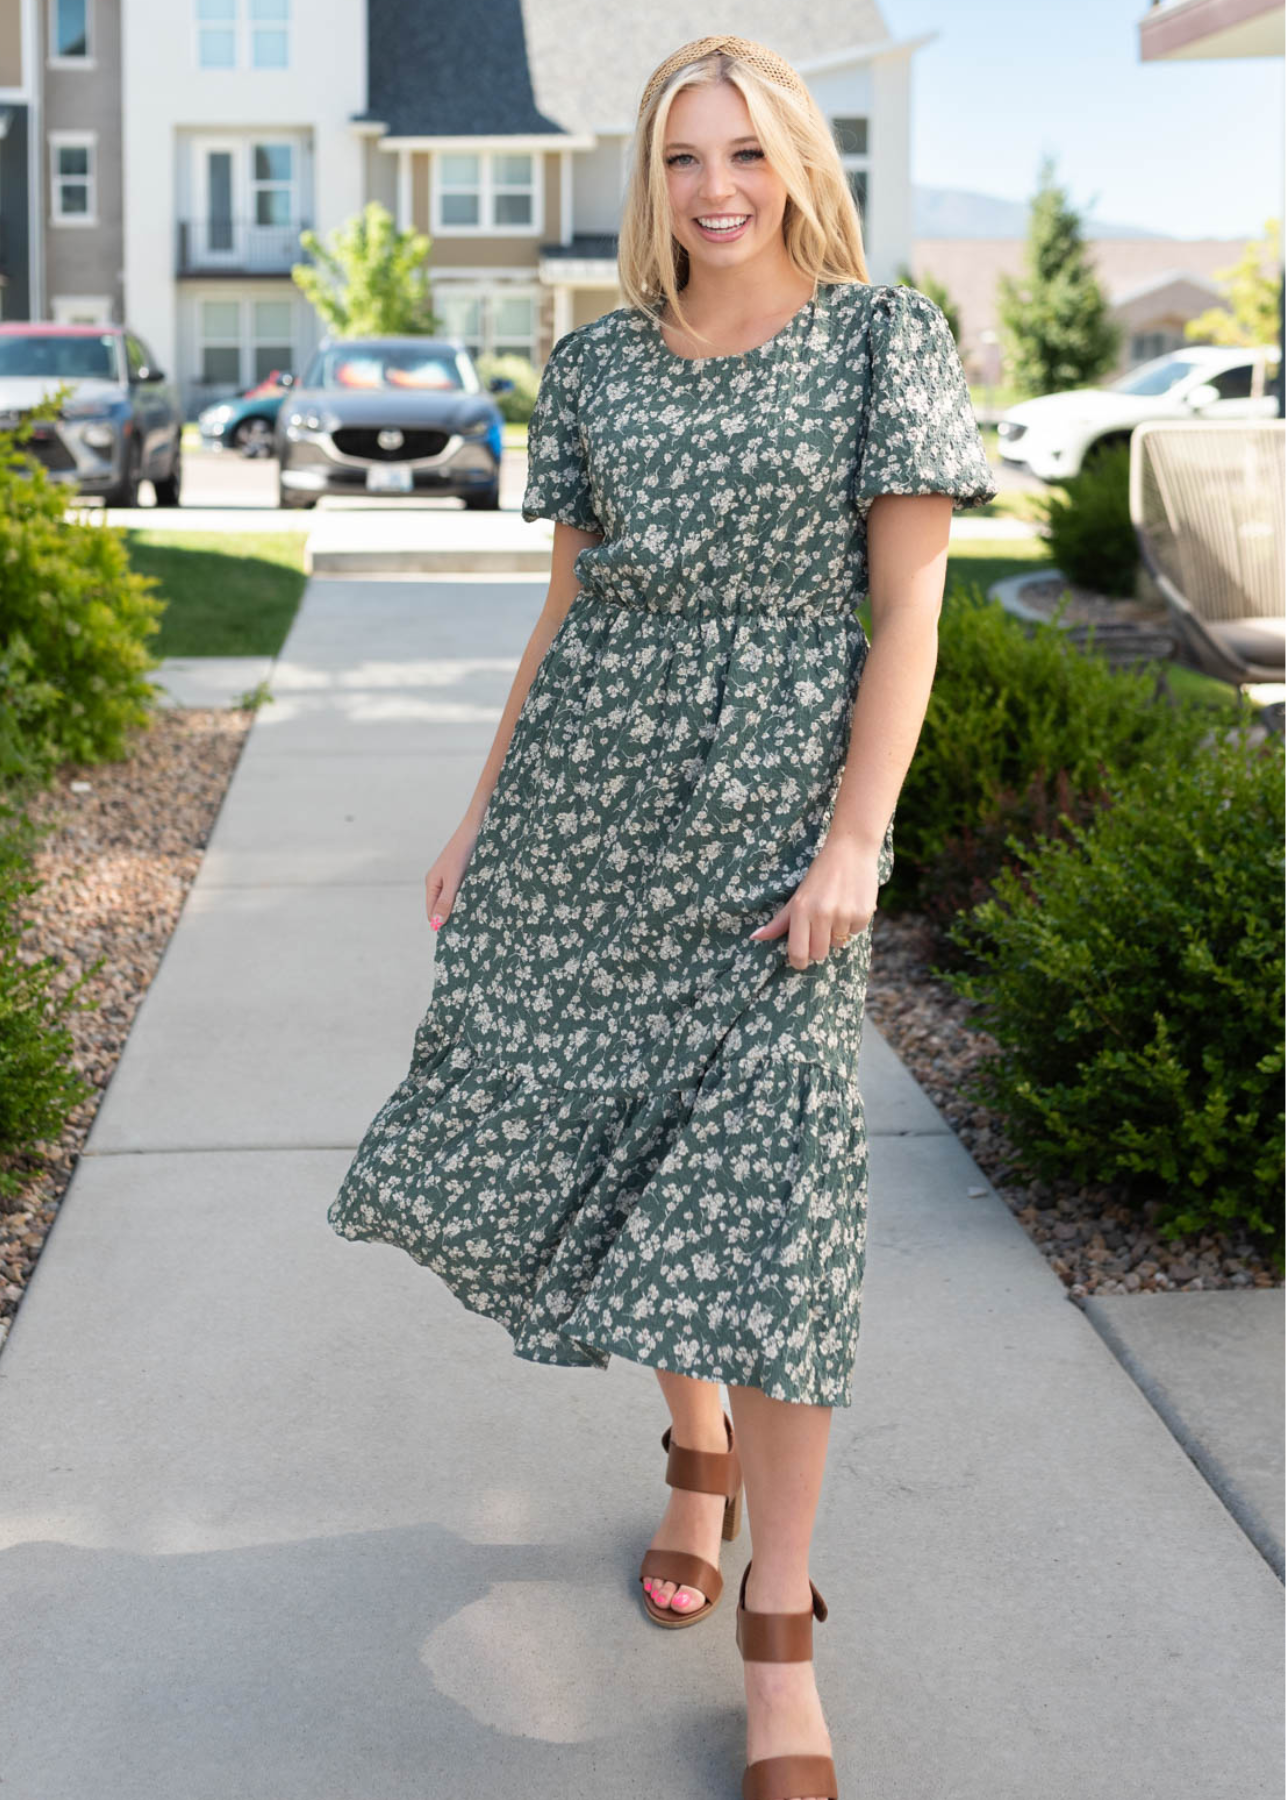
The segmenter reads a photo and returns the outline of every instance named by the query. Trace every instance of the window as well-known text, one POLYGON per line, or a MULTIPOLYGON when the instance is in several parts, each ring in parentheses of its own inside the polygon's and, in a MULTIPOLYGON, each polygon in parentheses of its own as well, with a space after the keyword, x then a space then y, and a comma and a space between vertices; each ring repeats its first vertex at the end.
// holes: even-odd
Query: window
POLYGON ((48 60, 52 66, 91 67, 91 0, 49 0, 48 60))
POLYGON ((864 231, 867 225, 869 198, 869 163, 868 121, 864 116, 832 116, 831 124, 844 169, 859 212, 864 231))
POLYGON ((1253 366, 1249 361, 1218 372, 1210 377, 1211 382, 1217 389, 1221 400, 1230 400, 1250 398, 1253 366))
POLYGON ((257 143, 251 149, 251 217, 256 226, 274 225, 290 226, 297 217, 294 194, 294 147, 289 143, 257 143))
POLYGON ((283 70, 289 66, 290 0, 195 0, 197 24, 197 63, 202 69, 220 70, 244 67, 263 70, 283 70))
POLYGON ((251 48, 251 66, 263 69, 285 69, 288 65, 289 0, 250 0, 251 48))
POLYGON ((485 232, 515 232, 530 235, 542 229, 540 194, 537 180, 538 160, 533 152, 441 152, 432 158, 432 231, 450 234, 475 234, 485 232))
POLYGON ((199 301, 197 323, 197 380, 202 388, 215 389, 225 395, 266 379, 271 373, 295 370, 298 362, 294 339, 296 308, 292 298, 264 299, 206 298, 199 301))
POLYGON ((534 363, 537 320, 537 297, 534 290, 501 288, 482 290, 458 287, 453 283, 448 291, 439 285, 434 291, 434 308, 442 319, 443 334, 462 339, 472 356, 518 354, 534 363))
POLYGON ((198 25, 198 64, 203 69, 235 69, 237 62, 237 0, 196 0, 198 25))
POLYGON ((239 390, 242 384, 241 371, 241 340, 240 301, 204 300, 200 302, 200 380, 203 385, 239 390))
POLYGON ((252 345, 253 379, 258 383, 275 371, 286 372, 294 368, 293 327, 293 308, 291 300, 252 301, 252 345))
POLYGON ((92 225, 96 224, 95 165, 96 134, 81 132, 52 132, 50 136, 51 178, 51 222, 66 225, 92 225))

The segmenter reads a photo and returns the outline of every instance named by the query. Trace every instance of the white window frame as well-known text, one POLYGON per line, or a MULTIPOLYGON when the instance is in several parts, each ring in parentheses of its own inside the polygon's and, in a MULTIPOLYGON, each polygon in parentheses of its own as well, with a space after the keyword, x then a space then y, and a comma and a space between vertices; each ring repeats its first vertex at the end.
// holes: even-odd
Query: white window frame
POLYGON ((245 345, 252 381, 256 382, 261 379, 255 372, 256 353, 262 347, 280 344, 280 338, 275 334, 264 337, 259 336, 256 324, 256 307, 261 304, 285 305, 288 310, 289 322, 286 369, 293 372, 299 368, 298 312, 293 296, 283 295, 251 295, 246 302, 246 334, 245 345))
POLYGON ((46 22, 47 30, 47 67, 54 69, 91 70, 96 67, 96 22, 94 14, 96 0, 85 0, 86 18, 86 54, 82 56, 61 56, 55 48, 58 40, 58 13, 60 0, 47 0, 46 22))
POLYGON ((242 296, 227 294, 210 293, 197 296, 195 302, 194 359, 193 386, 202 390, 215 388, 224 384, 206 381, 204 371, 204 351, 207 346, 237 349, 238 373, 232 388, 233 393, 238 393, 248 384, 245 379, 246 359, 246 338, 245 305, 242 296), (206 336, 203 324, 203 311, 206 303, 236 306, 237 313, 237 329, 235 339, 228 336, 206 336))
POLYGON ((301 152, 298 139, 286 136, 257 135, 247 141, 245 159, 246 226, 249 230, 268 229, 285 229, 298 224, 300 217, 299 193, 301 152), (290 203, 288 226, 260 226, 255 215, 257 195, 261 189, 277 189, 288 188, 290 203), (255 171, 255 153, 260 148, 268 149, 285 148, 290 152, 291 173, 287 182, 275 177, 258 178, 255 171))
POLYGON ((223 75, 239 72, 287 74, 292 66, 294 13, 291 0, 287 0, 286 17, 282 20, 262 20, 254 18, 252 0, 232 0, 232 18, 226 22, 202 20, 198 0, 192 0, 193 62, 196 69, 202 74, 223 75), (221 30, 231 32, 233 40, 233 61, 225 65, 206 65, 202 59, 202 33, 207 30, 221 30), (257 36, 262 31, 283 32, 286 40, 286 54, 284 64, 259 65, 254 59, 257 36))
MULTIPOLYGON (((430 160, 430 231, 434 237, 534 237, 544 232, 545 153, 527 148, 509 150, 504 148, 472 149, 463 147, 452 151, 433 151, 430 160), (494 159, 501 155, 529 155, 532 163, 532 222, 526 225, 498 224, 494 223, 495 207, 494 159), (442 218, 441 200, 444 192, 459 191, 443 187, 441 180, 442 156, 452 154, 477 156, 479 160, 479 201, 480 222, 476 225, 447 224, 442 218)), ((505 183, 503 192, 526 191, 505 183)))
POLYGON ((190 385, 202 391, 219 385, 204 380, 204 349, 208 346, 238 349, 238 371, 235 392, 258 380, 255 371, 256 351, 264 346, 281 344, 277 334, 260 338, 256 328, 255 306, 261 302, 283 304, 289 307, 290 335, 288 368, 295 371, 306 353, 302 344, 300 307, 294 295, 286 292, 253 293, 221 292, 216 290, 195 295, 192 338, 194 365, 190 385), (205 302, 235 306, 237 310, 237 336, 206 336, 203 325, 203 306, 205 302))
MULTIPOLYGON (((532 327, 529 358, 536 366, 536 354, 540 336, 540 302, 542 290, 539 283, 499 282, 441 280, 436 284, 435 296, 438 301, 454 298, 480 302, 481 342, 477 355, 499 354, 495 347, 497 337, 494 301, 503 298, 518 298, 531 301, 532 310, 532 327)), ((446 335, 454 335, 448 326, 446 335)))
POLYGON ((113 303, 111 296, 64 296, 53 296, 50 303, 50 316, 55 323, 66 324, 84 323, 109 325, 114 322, 112 317, 113 303), (93 313, 92 317, 86 317, 86 313, 93 313))
POLYGON ((55 130, 48 133, 50 194, 49 220, 51 225, 79 227, 96 227, 98 223, 97 210, 97 132, 80 130, 55 130), (89 152, 87 173, 84 177, 61 175, 58 169, 58 152, 65 148, 86 148, 89 152), (64 181, 85 181, 87 208, 84 214, 63 213, 61 206, 61 186, 64 181))

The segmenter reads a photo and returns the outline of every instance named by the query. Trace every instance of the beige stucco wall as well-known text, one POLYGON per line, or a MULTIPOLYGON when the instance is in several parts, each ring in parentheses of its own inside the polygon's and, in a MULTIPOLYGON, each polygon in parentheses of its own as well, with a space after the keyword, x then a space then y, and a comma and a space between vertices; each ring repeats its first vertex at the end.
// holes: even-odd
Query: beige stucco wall
POLYGON ((585 289, 572 289, 572 329, 586 324, 623 304, 623 298, 617 288, 585 289))
POLYGON ((21 88, 23 79, 22 48, 22 9, 18 0, 4 0, 4 4, 0 5, 0 87, 21 88))

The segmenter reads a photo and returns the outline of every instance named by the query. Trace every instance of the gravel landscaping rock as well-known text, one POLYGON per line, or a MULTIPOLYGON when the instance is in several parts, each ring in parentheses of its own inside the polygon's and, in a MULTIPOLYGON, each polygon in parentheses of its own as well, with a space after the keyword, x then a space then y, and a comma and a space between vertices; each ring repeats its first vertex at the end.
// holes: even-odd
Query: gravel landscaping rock
POLYGON ((1283 1280, 1257 1242, 1239 1234, 1232 1237, 1206 1232, 1195 1238, 1162 1239, 1156 1225, 1159 1202, 1130 1207, 1110 1184, 1079 1187, 1075 1182, 1029 1179, 996 1114, 961 1095, 962 1084, 997 1047, 990 1035, 971 1023, 972 1005, 928 972, 937 959, 933 927, 916 915, 877 915, 867 999, 868 1014, 949 1122, 1076 1302, 1088 1295, 1240 1287, 1280 1287, 1283 1280))
POLYGON ((62 994, 101 956, 104 963, 82 988, 80 999, 98 1002, 93 1010, 72 1010, 64 1020, 74 1040, 73 1065, 94 1090, 70 1114, 59 1142, 42 1146, 43 1158, 8 1159, 8 1168, 30 1175, 17 1196, 0 1203, 0 1345, 5 1340, 143 996, 150 984, 177 921, 254 717, 250 709, 190 710, 165 707, 153 714, 151 726, 135 733, 127 759, 88 766, 67 765, 29 807, 30 816, 55 826, 35 851, 34 873, 45 883, 24 901, 24 917, 30 921, 20 952, 28 962, 52 955, 60 964, 53 991, 62 994))

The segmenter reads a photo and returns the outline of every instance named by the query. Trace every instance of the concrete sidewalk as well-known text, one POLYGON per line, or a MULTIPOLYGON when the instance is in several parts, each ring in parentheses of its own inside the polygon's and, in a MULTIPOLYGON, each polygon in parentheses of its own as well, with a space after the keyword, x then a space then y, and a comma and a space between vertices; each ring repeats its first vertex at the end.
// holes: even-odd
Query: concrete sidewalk
MULTIPOLYGON (((664 1504, 661 1403, 651 1371, 617 1360, 604 1372, 535 1367, 398 1249, 339 1240, 324 1213, 363 1127, 403 1073, 433 979, 422 875, 471 791, 545 587, 542 578, 310 583, 177 928, 139 1015, 0 1361, 0 1614, 6 1619, 0 1750, 4 1800, 464 1800, 735 1796, 742 1767, 741 1685, 730 1604, 701 1632, 662 1634, 641 1618, 634 1573, 664 1504)), ((875 1029, 868 1024, 861 1064, 872 1142, 871 1230, 854 1407, 837 1411, 812 1571, 832 1610, 817 1632, 817 1669, 847 1800, 1272 1800, 1280 1796, 1281 1589, 1272 1571, 875 1029)), ((723 1552, 733 1595, 749 1547, 746 1534, 723 1552)))

